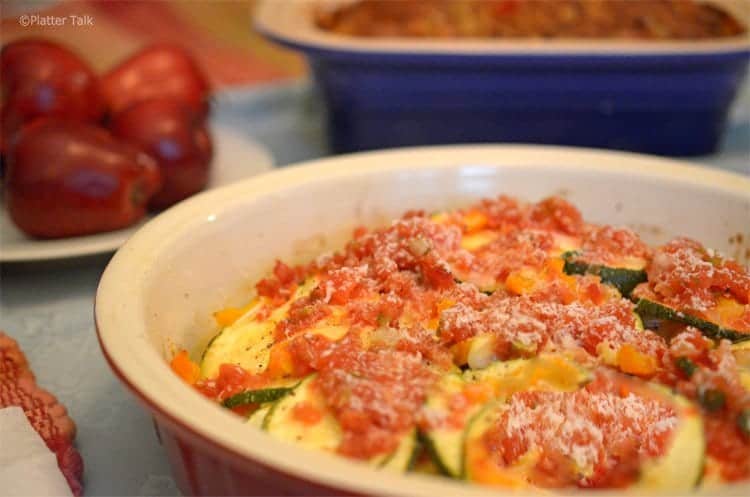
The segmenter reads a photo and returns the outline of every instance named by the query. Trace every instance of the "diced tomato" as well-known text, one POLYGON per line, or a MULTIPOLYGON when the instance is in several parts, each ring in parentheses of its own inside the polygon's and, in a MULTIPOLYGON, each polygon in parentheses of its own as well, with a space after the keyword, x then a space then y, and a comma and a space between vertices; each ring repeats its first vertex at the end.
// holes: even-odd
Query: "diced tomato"
POLYGON ((641 259, 647 262, 651 259, 652 250, 645 244, 635 232, 627 228, 619 228, 611 226, 598 226, 592 225, 586 227, 582 242, 583 253, 583 260, 592 264, 610 265, 617 267, 623 259, 631 258, 636 259, 641 259))
POLYGON ((284 340, 300 332, 310 328, 316 323, 331 315, 332 311, 330 307, 325 302, 319 301, 314 301, 309 297, 303 297, 294 302, 290 307, 288 317, 279 323, 275 330, 275 338, 278 342, 284 340))
POLYGON ((449 268, 433 258, 425 258, 420 265, 421 272, 424 279, 428 286, 438 289, 447 289, 455 285, 454 277, 449 268))
POLYGON ((649 394, 641 394, 643 387, 624 378, 616 377, 602 371, 598 373, 594 381, 582 389, 574 392, 519 392, 512 395, 498 421, 484 435, 483 442, 500 466, 513 466, 528 452, 538 454, 531 481, 549 486, 574 484, 583 487, 620 487, 629 485, 637 478, 642 462, 646 459, 660 456, 667 448, 676 419, 676 413, 670 404, 649 394), (594 474, 587 474, 591 467, 594 474))
POLYGON ((584 223, 581 215, 577 208, 570 203, 563 199, 558 197, 550 197, 536 204, 531 211, 531 221, 535 227, 557 231, 571 235, 575 235, 579 234, 583 231, 584 223))
POLYGON ((714 255, 696 241, 685 238, 677 238, 657 250, 647 270, 650 289, 655 293, 659 301, 678 309, 689 310, 703 317, 714 308, 719 299, 726 296, 735 300, 741 305, 747 305, 750 297, 750 272, 735 262, 722 259, 714 255))
POLYGON ((728 416, 706 416, 705 421, 705 427, 707 439, 707 453, 720 462, 720 470, 722 478, 728 481, 735 481, 750 478, 750 441, 740 433, 736 420, 728 416))
POLYGON ((285 286, 296 281, 296 275, 294 270, 282 262, 277 260, 274 267, 273 272, 276 277, 283 286, 285 286))
POLYGON ((262 388, 269 383, 268 377, 264 375, 255 375, 235 364, 222 364, 219 369, 219 373, 215 379, 209 379, 199 380, 195 385, 196 389, 204 395, 218 401, 222 401, 231 396, 246 390, 262 388))
POLYGON ((368 231, 366 227, 364 226, 359 226, 354 229, 353 234, 353 238, 356 239, 362 238, 368 231))
POLYGON ((259 296, 267 297, 272 300, 275 305, 279 305, 289 299, 296 288, 298 280, 303 279, 306 271, 305 267, 299 266, 293 269, 282 262, 277 260, 273 269, 273 276, 260 280, 256 285, 256 290, 259 296))
MULTIPOLYGON (((182 353, 171 362, 174 370, 203 394, 218 401, 247 389, 261 388, 280 378, 302 378, 316 372, 314 384, 327 405, 301 403, 292 414, 300 423, 315 424, 330 413, 342 427, 340 454, 363 460, 391 452, 416 425, 465 427, 470 407, 491 400, 496 393, 484 385, 470 385, 449 400, 446 414, 423 410, 426 395, 441 376, 466 363, 521 358, 563 351, 580 363, 597 368, 596 380, 574 392, 518 392, 508 396, 507 411, 481 444, 485 450, 472 453, 472 476, 478 480, 512 486, 621 488, 634 483, 644 460, 661 455, 669 440, 673 410, 656 395, 642 395, 642 380, 613 381, 613 369, 663 384, 696 401, 696 408, 706 420, 709 454, 720 463, 722 475, 729 480, 750 478, 748 436, 737 433, 740 416, 747 418, 750 407, 729 342, 716 343, 684 324, 665 333, 643 332, 634 316, 634 304, 594 275, 566 275, 560 250, 581 246, 583 259, 598 264, 647 263, 648 282, 639 286, 634 295, 656 300, 738 329, 750 329, 750 273, 738 263, 723 259, 690 239, 677 239, 654 251, 629 229, 585 224, 577 208, 556 196, 531 205, 502 195, 460 210, 429 217, 422 211, 409 212, 386 227, 370 230, 359 226, 344 249, 303 266, 289 266, 277 260, 271 274, 255 285, 262 302, 252 318, 264 322, 284 303, 289 306, 284 318, 275 323, 268 367, 262 374, 253 374, 234 364, 222 364, 216 378, 198 379, 199 369, 182 353), (319 284, 306 296, 291 300, 301 281, 314 274, 319 284), (335 340, 316 333, 340 332, 335 340)), ((247 311, 248 307, 223 309, 214 315, 220 326, 229 326, 247 311)), ((247 414, 254 406, 243 406, 236 411, 247 414)))

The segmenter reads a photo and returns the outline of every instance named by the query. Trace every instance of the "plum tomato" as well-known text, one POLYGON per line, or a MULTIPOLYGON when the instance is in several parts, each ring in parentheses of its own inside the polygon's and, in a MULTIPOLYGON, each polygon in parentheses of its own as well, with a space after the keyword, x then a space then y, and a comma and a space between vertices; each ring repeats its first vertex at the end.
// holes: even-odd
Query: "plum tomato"
POLYGON ((193 113, 189 105, 177 99, 170 98, 143 101, 114 116, 110 126, 114 135, 139 147, 152 156, 158 163, 164 179, 163 188, 151 199, 150 208, 163 209, 203 189, 208 182, 213 151, 211 138, 203 119, 193 113))
POLYGON ((23 129, 7 155, 6 190, 5 195, 8 212, 16 225, 28 235, 40 238, 57 238, 89 234, 123 228, 136 222, 145 215, 149 199, 161 186, 161 174, 155 160, 138 148, 116 139, 105 129, 79 122, 54 119, 39 119, 23 129))
POLYGON ((165 97, 176 98, 183 101, 192 108, 195 113, 204 117, 208 114, 210 89, 207 79, 196 62, 188 52, 179 46, 164 44, 156 44, 148 47, 138 52, 112 69, 102 77, 102 89, 110 114, 114 115, 141 101, 165 97))
POLYGON ((59 44, 43 39, 24 39, 6 44, 0 52, 0 73, 2 73, 2 90, 3 98, 0 140, 0 151, 5 150, 17 132, 25 125, 40 117, 54 117, 83 122, 95 122, 102 116, 103 108, 98 79, 90 67, 74 53, 59 44))

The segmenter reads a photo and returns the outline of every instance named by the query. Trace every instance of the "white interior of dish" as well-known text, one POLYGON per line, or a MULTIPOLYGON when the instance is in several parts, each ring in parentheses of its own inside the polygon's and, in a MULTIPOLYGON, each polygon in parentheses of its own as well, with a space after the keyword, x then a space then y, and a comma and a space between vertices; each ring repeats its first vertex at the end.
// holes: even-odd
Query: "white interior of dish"
MULTIPOLYGON (((314 25, 314 12, 318 9, 331 9, 354 0, 263 0, 258 6, 255 13, 255 27, 261 32, 280 40, 311 48, 348 52, 395 53, 407 54, 478 55, 568 55, 600 54, 604 55, 714 53, 745 51, 750 50, 750 31, 738 37, 700 41, 691 41, 597 40, 533 40, 431 39, 385 38, 370 39, 341 36, 323 31, 314 25)), ((746 0, 709 0, 713 4, 722 6, 750 29, 750 3, 746 0)))
MULTIPOLYGON (((579 207, 587 220, 635 227, 649 242, 658 243, 678 234, 694 237, 725 253, 742 256, 750 245, 750 178, 640 155, 550 147, 500 146, 471 146, 410 149, 346 156, 318 161, 306 167, 288 168, 196 196, 157 217, 135 235, 116 255, 102 278, 97 295, 96 316, 103 348, 131 383, 162 410, 225 447, 299 475, 356 492, 404 495, 485 494, 483 488, 419 476, 384 475, 332 456, 311 453, 282 444, 248 427, 186 386, 168 370, 166 361, 176 347, 196 352, 215 331, 212 314, 215 310, 247 301, 256 280, 266 274, 276 258, 292 261, 311 258, 327 248, 340 246, 354 226, 380 224, 410 209, 438 210, 471 202, 479 198, 504 193, 532 200, 559 193, 579 207), (728 242, 737 232, 744 235, 745 244, 741 246, 728 242)), ((748 485, 722 489, 747 495, 748 485)))

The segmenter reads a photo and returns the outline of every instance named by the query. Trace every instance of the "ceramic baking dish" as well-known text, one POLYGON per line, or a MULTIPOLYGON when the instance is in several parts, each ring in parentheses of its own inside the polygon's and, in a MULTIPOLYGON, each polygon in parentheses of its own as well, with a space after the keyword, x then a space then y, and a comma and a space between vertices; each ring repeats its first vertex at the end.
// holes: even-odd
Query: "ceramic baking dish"
MULTIPOLYGON (((526 142, 610 148, 669 155, 700 155, 715 151, 727 122, 728 111, 746 75, 750 48, 749 35, 705 41, 521 40, 371 39, 348 37, 321 31, 314 24, 314 8, 334 8, 341 1, 299 0, 266 0, 256 8, 255 28, 270 39, 304 53, 326 106, 328 132, 332 149, 339 152, 413 145, 476 142, 526 142)), ((716 0, 747 26, 750 10, 743 0, 716 0)))
MULTIPOLYGON (((381 473, 345 459, 284 444, 244 424, 241 419, 208 400, 183 383, 169 368, 168 361, 177 348, 197 352, 217 330, 211 314, 217 309, 246 302, 254 283, 271 268, 276 257, 291 262, 308 260, 326 249, 340 247, 355 225, 379 225, 409 209, 437 210, 504 193, 532 200, 558 193, 576 204, 589 221, 632 226, 650 243, 664 242, 676 233, 693 237, 746 263, 750 254, 750 178, 650 156, 555 147, 500 146, 465 146, 420 148, 349 155, 286 168, 195 196, 158 216, 139 231, 116 253, 103 275, 97 291, 95 317, 101 348, 112 369, 154 418, 180 488, 186 495, 354 494, 433 497, 437 495, 503 495, 503 491, 425 475, 381 473)), ((749 495, 750 484, 720 488, 725 495, 749 495)))

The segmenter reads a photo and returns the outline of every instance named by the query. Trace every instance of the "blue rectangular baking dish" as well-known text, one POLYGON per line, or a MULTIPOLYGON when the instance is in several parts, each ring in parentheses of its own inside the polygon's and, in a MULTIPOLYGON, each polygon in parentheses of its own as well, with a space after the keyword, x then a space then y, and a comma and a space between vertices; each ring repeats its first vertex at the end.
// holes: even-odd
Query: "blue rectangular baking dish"
MULTIPOLYGON (((676 156, 700 155, 715 152, 726 124, 729 109, 746 76, 750 54, 749 36, 718 40, 672 42, 451 40, 359 39, 322 32, 313 23, 314 0, 263 1, 256 12, 256 28, 268 38, 304 53, 326 104, 329 140, 334 153, 403 146, 452 143, 509 142, 557 144, 617 149, 676 156)), ((747 9, 738 9, 735 1, 733 13, 747 26, 747 9)))

